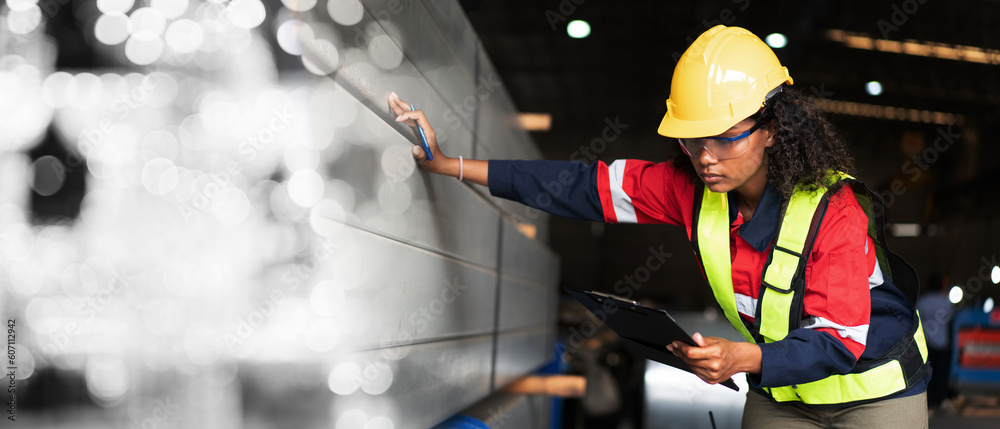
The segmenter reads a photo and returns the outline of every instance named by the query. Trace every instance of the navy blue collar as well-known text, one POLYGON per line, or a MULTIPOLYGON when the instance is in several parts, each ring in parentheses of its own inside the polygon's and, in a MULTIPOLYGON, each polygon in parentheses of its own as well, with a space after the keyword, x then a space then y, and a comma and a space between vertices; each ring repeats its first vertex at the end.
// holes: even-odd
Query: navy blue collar
MULTIPOLYGON (((780 223, 780 213, 782 202, 782 195, 767 182, 760 201, 751 219, 740 226, 738 232, 740 236, 759 252, 763 252, 767 250, 776 234, 780 223)), ((729 208, 729 216, 731 225, 735 222, 738 212, 737 194, 736 190, 728 192, 729 208)))

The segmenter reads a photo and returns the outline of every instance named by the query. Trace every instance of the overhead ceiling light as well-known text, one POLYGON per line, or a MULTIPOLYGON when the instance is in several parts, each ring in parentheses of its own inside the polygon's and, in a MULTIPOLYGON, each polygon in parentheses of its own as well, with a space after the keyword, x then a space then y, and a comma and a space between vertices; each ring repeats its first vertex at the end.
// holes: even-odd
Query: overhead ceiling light
POLYGON ((877 81, 870 81, 864 86, 868 94, 873 96, 877 96, 881 94, 883 90, 882 85, 877 81))
POLYGON ((964 293, 961 287, 957 286, 953 286, 949 293, 949 299, 951 303, 956 304, 962 301, 963 297, 964 297, 964 293))
POLYGON ((988 297, 985 301, 984 303, 983 310, 985 313, 990 313, 994 308, 994 301, 992 297, 988 297))
POLYGON ((991 272, 991 281, 995 284, 1000 284, 1000 266, 994 266, 991 272))
POLYGON ((784 48, 787 44, 787 38, 783 34, 779 33, 772 33, 765 37, 765 42, 771 47, 777 49, 784 48))
POLYGON ((567 28, 567 32, 570 37, 575 38, 585 38, 590 34, 591 30, 590 25, 585 21, 579 20, 575 20, 568 23, 567 28))
POLYGON ((957 45, 908 39, 897 41, 873 38, 863 33, 857 33, 836 29, 827 30, 827 39, 843 43, 850 48, 879 51, 884 52, 970 62, 984 64, 1000 64, 1000 49, 989 49, 973 46, 957 45))
POLYGON ((904 121, 942 125, 963 125, 965 116, 958 114, 934 111, 922 110, 891 106, 886 106, 811 97, 810 100, 824 111, 835 114, 904 121))

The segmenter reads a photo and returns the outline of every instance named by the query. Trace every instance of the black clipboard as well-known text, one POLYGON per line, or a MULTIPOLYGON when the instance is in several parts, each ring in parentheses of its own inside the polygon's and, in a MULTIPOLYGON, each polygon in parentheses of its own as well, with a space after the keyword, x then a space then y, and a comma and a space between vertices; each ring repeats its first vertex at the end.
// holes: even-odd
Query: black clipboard
MULTIPOLYGON (((697 346, 693 339, 687 334, 665 310, 644 307, 636 302, 604 293, 589 291, 581 291, 564 288, 571 296, 580 302, 589 310, 642 355, 647 358, 688 372, 693 372, 684 361, 667 350, 666 346, 674 341, 680 341, 693 346, 697 346)), ((740 390, 731 377, 720 384, 736 391, 740 390)))

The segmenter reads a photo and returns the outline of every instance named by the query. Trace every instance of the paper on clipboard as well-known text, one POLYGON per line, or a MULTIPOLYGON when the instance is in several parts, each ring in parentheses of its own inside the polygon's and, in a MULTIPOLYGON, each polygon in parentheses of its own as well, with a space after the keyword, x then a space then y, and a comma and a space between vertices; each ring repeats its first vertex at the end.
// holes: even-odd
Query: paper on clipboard
MULTIPOLYGON (((697 346, 693 339, 687 334, 665 310, 655 309, 642 306, 636 302, 598 292, 576 290, 565 288, 568 293, 601 319, 609 327, 642 355, 647 358, 685 371, 693 373, 686 363, 680 358, 667 351, 666 346, 674 341, 680 341, 693 346, 697 346)), ((720 384, 736 391, 740 390, 731 378, 720 384)))

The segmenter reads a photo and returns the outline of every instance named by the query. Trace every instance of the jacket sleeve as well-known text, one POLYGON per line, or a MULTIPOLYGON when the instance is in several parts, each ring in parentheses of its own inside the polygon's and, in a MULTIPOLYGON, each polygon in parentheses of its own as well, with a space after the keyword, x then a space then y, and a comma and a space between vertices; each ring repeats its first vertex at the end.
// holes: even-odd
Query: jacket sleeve
POLYGON ((815 381, 834 374, 843 374, 852 370, 865 349, 868 336, 871 307, 870 284, 881 281, 881 272, 878 268, 873 245, 867 233, 868 220, 848 186, 843 188, 831 199, 807 266, 803 318, 799 328, 792 331, 781 341, 760 345, 762 352, 762 376, 751 382, 759 382, 760 387, 774 387, 815 381))
POLYGON ((618 160, 609 165, 599 161, 588 165, 578 161, 560 161, 538 160, 528 161, 490 160, 488 180, 491 195, 512 200, 555 215, 571 218, 612 223, 662 223, 683 225, 684 205, 690 213, 692 203, 682 204, 683 199, 693 196, 693 186, 690 180, 670 163, 655 163, 637 160, 618 160))

